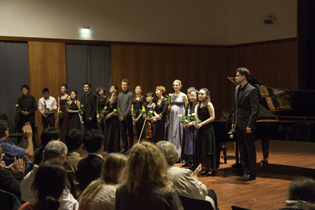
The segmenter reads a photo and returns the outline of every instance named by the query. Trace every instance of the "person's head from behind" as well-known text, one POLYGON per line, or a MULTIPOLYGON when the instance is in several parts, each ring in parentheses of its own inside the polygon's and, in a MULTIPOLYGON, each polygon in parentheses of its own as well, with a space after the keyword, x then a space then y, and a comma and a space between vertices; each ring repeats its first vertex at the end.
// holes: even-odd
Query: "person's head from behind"
POLYGON ((290 185, 289 188, 289 200, 299 200, 315 203, 315 182, 313 179, 306 177, 299 177, 295 179, 294 179, 290 185))
POLYGON ((117 153, 112 153, 108 155, 103 163, 102 167, 101 178, 102 179, 108 184, 111 183, 117 184, 118 183, 118 179, 120 175, 121 171, 125 166, 127 161, 127 157, 125 155, 117 153))
POLYGON ((40 203, 40 209, 46 210, 59 209, 60 204, 58 200, 62 193, 65 187, 66 181, 66 172, 64 168, 60 162, 56 161, 46 161, 37 169, 32 187, 35 189, 39 205, 40 203))
POLYGON ((156 143, 156 145, 160 150, 164 156, 166 161, 168 165, 169 166, 173 166, 179 158, 179 154, 175 146, 171 143, 167 141, 160 141, 156 143))
POLYGON ((9 133, 7 123, 5 120, 1 119, 0 120, 0 139, 6 137, 8 137, 9 133))
POLYGON ((129 191, 130 192, 134 192, 141 184, 146 183, 154 183, 157 185, 164 187, 165 192, 170 192, 172 189, 172 184, 167 177, 167 169, 168 167, 164 157, 159 149, 152 143, 144 141, 145 142, 138 143, 133 146, 131 150, 125 167, 121 173, 119 181, 122 185, 126 185, 129 191))
POLYGON ((83 142, 86 149, 88 153, 92 153, 101 152, 103 149, 103 135, 99 130, 91 129, 84 135, 84 139, 83 142))
POLYGON ((79 130, 75 129, 71 129, 66 135, 65 140, 65 142, 67 146, 69 152, 75 151, 82 148, 83 144, 83 133, 79 130))
POLYGON ((55 140, 60 140, 60 130, 56 128, 52 127, 48 128, 47 128, 42 132, 41 137, 41 143, 44 148, 50 141, 55 140))
POLYGON ((49 97, 49 89, 48 88, 44 88, 42 92, 43 93, 43 97, 46 99, 50 98, 49 97))
POLYGON ((52 141, 51 141, 46 145, 44 150, 43 151, 43 158, 42 162, 54 160, 60 162, 62 165, 66 159, 66 158, 68 151, 67 147, 63 142, 55 140, 54 140, 52 141))

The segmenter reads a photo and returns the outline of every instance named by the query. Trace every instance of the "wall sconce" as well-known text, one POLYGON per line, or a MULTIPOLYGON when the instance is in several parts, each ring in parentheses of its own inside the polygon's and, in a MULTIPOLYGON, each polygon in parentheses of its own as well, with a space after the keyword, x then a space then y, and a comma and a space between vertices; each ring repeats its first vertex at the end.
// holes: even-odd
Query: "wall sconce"
POLYGON ((80 32, 82 36, 90 36, 90 27, 88 26, 84 27, 83 27, 80 32))

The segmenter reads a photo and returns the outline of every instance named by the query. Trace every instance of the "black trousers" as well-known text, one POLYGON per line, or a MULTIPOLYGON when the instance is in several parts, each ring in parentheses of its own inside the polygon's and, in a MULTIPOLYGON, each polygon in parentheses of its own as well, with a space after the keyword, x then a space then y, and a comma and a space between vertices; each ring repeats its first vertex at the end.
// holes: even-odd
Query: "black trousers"
POLYGON ((55 127, 55 117, 53 113, 52 114, 48 114, 47 117, 42 116, 42 121, 44 131, 49 126, 50 127, 55 127))
POLYGON ((97 121, 94 119, 90 121, 91 120, 85 119, 84 122, 85 133, 92 129, 97 129, 97 121))
POLYGON ((256 176, 256 151, 254 139, 254 133, 252 133, 248 134, 245 130, 242 130, 236 129, 236 133, 238 145, 240 153, 240 158, 244 171, 244 173, 256 176))
POLYGON ((132 120, 131 116, 129 115, 127 118, 122 121, 120 121, 120 130, 122 138, 123 146, 125 150, 132 147, 133 146, 134 136, 132 120), (129 147, 128 148, 127 131, 128 130, 129 143, 129 147))

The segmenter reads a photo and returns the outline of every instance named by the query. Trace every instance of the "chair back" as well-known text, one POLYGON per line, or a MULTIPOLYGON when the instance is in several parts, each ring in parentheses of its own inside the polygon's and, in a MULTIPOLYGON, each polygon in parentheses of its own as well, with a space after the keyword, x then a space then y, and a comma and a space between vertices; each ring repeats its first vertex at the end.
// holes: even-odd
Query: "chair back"
POLYGON ((197 210, 195 209, 202 210, 214 210, 210 202, 205 200, 196 199, 187 197, 181 195, 179 196, 184 209, 185 210, 197 210))
POLYGON ((20 201, 18 199, 14 194, 7 192, 3 190, 0 190, 0 209, 13 210, 18 210, 21 205, 20 201))

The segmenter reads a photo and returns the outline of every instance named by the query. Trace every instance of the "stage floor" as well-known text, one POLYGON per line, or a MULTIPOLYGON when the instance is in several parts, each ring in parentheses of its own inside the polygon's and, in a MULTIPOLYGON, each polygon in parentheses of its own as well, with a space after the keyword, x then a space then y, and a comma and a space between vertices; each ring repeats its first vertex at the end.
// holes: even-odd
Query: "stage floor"
POLYGON ((234 143, 230 141, 227 145, 227 164, 224 164, 222 157, 218 173, 213 177, 200 177, 200 181, 204 183, 208 189, 212 188, 216 192, 218 200, 218 206, 220 210, 230 210, 232 205, 239 206, 244 208, 253 209, 276 210, 284 206, 288 196, 288 188, 292 180, 298 176, 306 176, 315 179, 315 143, 303 142, 281 141, 274 140, 270 142, 269 164, 268 167, 262 167, 259 163, 262 158, 261 142, 256 140, 257 160, 257 175, 256 180, 246 182, 237 180, 237 179, 242 173, 242 169, 235 169, 230 166, 235 163, 234 143))

